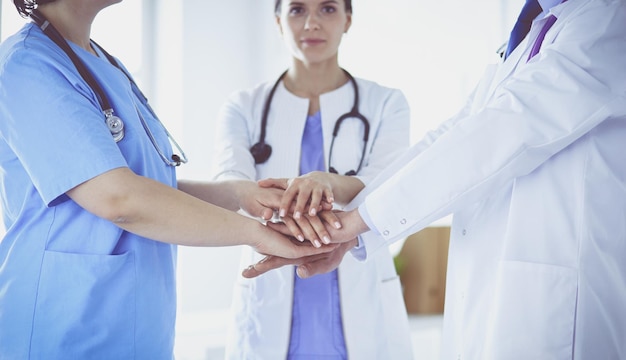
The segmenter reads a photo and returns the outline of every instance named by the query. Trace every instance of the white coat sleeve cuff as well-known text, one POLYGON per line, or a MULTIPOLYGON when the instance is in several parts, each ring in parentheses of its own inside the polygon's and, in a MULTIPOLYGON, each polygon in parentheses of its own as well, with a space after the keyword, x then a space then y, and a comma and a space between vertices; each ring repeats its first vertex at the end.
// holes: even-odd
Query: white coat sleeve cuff
POLYGON ((358 245, 351 250, 351 254, 359 261, 363 261, 367 260, 368 248, 371 252, 385 244, 384 239, 380 235, 378 231, 373 224, 365 206, 361 205, 357 209, 361 218, 371 230, 358 236, 358 245))

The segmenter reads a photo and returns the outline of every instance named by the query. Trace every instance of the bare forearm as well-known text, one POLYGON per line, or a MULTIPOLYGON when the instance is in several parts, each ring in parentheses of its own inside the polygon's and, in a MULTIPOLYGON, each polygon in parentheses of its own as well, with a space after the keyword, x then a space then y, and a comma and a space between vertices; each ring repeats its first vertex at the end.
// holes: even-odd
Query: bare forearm
POLYGON ((247 244, 264 231, 270 231, 255 221, 209 203, 150 179, 132 174, 128 169, 118 169, 99 176, 71 190, 68 195, 85 209, 116 224, 123 229, 154 240, 175 244, 198 246, 218 246, 247 244))
POLYGON ((198 246, 221 246, 247 244, 254 236, 265 229, 259 223, 228 210, 198 199, 176 190, 166 187, 166 189, 151 189, 146 188, 146 192, 135 197, 128 204, 129 213, 134 214, 133 221, 117 222, 119 226, 127 230, 158 241, 183 245, 198 246), (150 196, 157 191, 161 192, 161 196, 150 196))
POLYGON ((341 205, 344 205, 348 203, 364 188, 364 184, 358 178, 351 176, 346 176, 328 173, 324 173, 329 177, 329 181, 331 184, 335 201, 336 202, 341 205))
POLYGON ((246 180, 235 180, 210 182, 185 180, 178 180, 178 189, 192 196, 229 210, 236 211, 240 209, 240 204, 238 188, 246 183, 253 186, 257 186, 254 182, 246 180))
POLYGON ((338 212, 337 214, 343 226, 341 229, 336 229, 329 227, 332 242, 343 242, 351 240, 357 237, 357 236, 370 230, 359 214, 357 208, 346 212, 338 212))
POLYGON ((237 211, 241 209, 245 211, 252 216, 262 218, 267 220, 273 216, 274 209, 278 209, 282 195, 283 190, 272 188, 260 188, 257 183, 249 180, 225 180, 217 182, 203 182, 181 181, 178 183, 179 189, 190 195, 203 200, 232 211, 237 211))

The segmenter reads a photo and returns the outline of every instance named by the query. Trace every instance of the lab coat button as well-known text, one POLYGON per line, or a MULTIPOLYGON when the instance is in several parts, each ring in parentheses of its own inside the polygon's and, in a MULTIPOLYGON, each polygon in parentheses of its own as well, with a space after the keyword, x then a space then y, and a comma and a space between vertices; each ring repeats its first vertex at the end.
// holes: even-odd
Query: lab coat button
POLYGON ((463 229, 462 231, 462 235, 465 236, 466 234, 466 229, 463 229))
POLYGON ((384 230, 383 233, 384 236, 388 236, 390 232, 388 230, 384 230))
POLYGON ((406 219, 403 219, 399 222, 403 225, 406 224, 406 219))

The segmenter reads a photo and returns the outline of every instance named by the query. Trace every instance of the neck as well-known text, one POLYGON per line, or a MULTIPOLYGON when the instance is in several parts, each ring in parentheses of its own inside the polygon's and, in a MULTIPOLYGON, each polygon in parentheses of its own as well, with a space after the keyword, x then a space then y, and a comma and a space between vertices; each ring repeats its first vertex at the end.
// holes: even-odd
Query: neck
POLYGON ((310 99, 317 98, 322 94, 332 91, 344 85, 348 80, 347 76, 337 63, 327 66, 305 66, 301 64, 295 64, 290 68, 285 76, 284 81, 285 86, 288 90, 296 95, 310 99))
POLYGON ((90 52, 96 54, 91 47, 90 38, 90 32, 92 23, 98 11, 91 8, 82 1, 73 2, 69 1, 58 1, 41 5, 37 8, 66 40, 72 42, 90 52))

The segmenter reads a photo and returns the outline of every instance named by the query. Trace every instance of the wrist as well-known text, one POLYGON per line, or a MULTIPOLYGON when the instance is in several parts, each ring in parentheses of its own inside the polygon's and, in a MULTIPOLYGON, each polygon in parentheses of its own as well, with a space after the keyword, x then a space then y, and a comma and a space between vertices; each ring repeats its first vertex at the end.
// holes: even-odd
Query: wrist
POLYGON ((256 184, 249 180, 234 180, 231 185, 232 185, 231 193, 233 194, 233 200, 237 205, 238 208, 247 211, 246 206, 246 201, 249 197, 250 189, 251 186, 256 186, 256 184))
POLYGON ((370 230, 370 229, 363 219, 361 218, 360 214, 357 209, 354 209, 348 212, 348 222, 353 225, 355 233, 354 235, 355 237, 361 234, 370 230))

